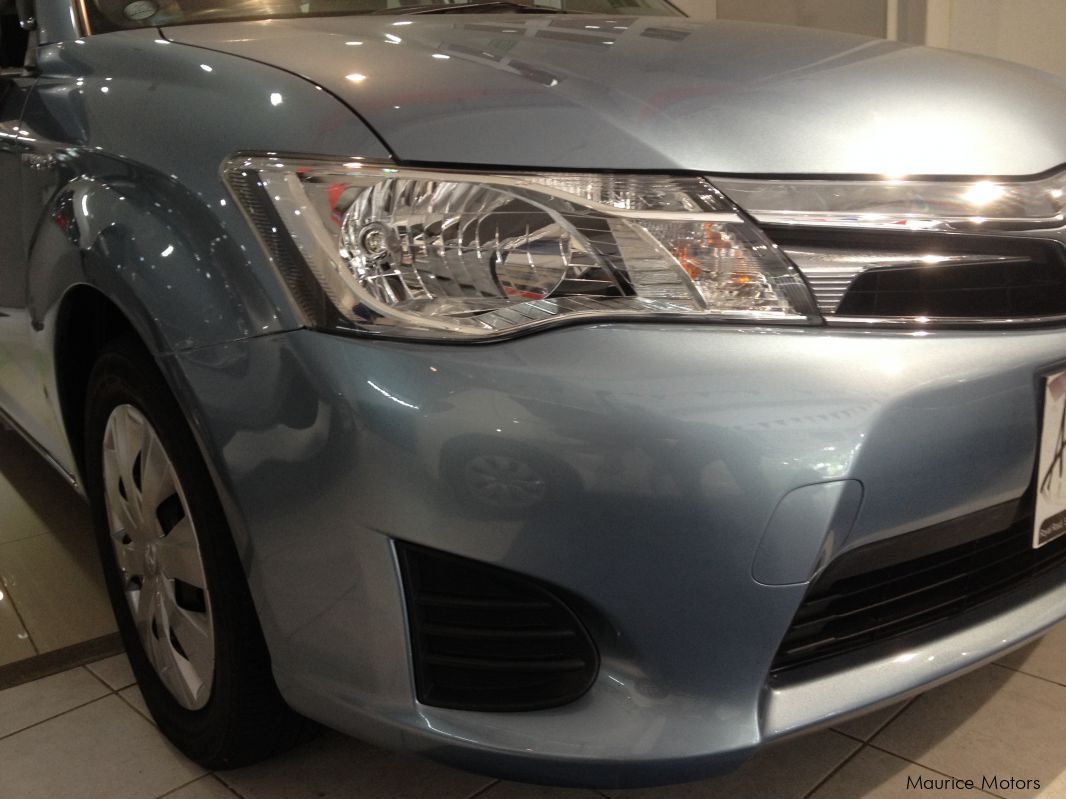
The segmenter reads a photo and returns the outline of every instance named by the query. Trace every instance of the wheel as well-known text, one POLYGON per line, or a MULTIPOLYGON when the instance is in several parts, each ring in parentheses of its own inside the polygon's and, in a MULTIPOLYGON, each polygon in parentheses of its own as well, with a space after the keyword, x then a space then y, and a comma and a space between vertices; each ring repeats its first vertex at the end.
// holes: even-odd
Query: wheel
POLYGON ((217 495, 185 418, 152 359, 137 342, 123 340, 108 346, 95 363, 89 381, 86 415, 86 485, 110 597, 126 650, 147 705, 162 732, 186 755, 208 769, 231 768, 257 761, 305 737, 311 725, 286 706, 274 682, 268 654, 244 574, 217 495))

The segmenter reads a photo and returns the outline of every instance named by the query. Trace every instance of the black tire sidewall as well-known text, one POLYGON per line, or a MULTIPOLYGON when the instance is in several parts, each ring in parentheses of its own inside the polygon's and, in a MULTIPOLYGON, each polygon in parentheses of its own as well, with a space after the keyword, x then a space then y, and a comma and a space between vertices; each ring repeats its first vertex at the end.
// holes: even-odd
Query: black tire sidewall
POLYGON ((216 767, 238 765, 240 761, 258 758, 234 755, 234 738, 240 715, 247 715, 247 687, 240 684, 242 676, 266 670, 269 680, 269 662, 244 576, 217 493, 182 412, 149 354, 128 341, 110 345, 97 360, 90 378, 86 411, 85 477, 105 577, 122 639, 148 708, 166 736, 190 759, 216 767), (182 707, 160 680, 144 651, 124 592, 116 557, 110 538, 104 492, 102 453, 104 430, 113 410, 124 403, 135 407, 153 427, 174 466, 196 528, 211 607, 215 645, 215 671, 210 698, 203 708, 193 711, 182 707))

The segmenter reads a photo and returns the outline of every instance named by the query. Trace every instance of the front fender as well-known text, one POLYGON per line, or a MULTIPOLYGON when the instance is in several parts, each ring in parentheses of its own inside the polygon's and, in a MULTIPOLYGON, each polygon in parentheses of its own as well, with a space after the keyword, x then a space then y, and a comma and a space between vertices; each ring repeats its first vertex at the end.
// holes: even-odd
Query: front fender
POLYGON ((211 212, 195 196, 171 178, 114 161, 105 173, 98 163, 76 170, 82 175, 61 187, 41 216, 33 241, 28 268, 28 308, 34 329, 42 332, 72 286, 91 284, 118 306, 154 353, 163 354, 282 329, 278 311, 248 267, 248 257, 211 212))
POLYGON ((274 303, 250 268, 248 252, 224 230, 218 218, 196 197, 173 178, 108 157, 63 152, 55 156, 60 172, 74 176, 52 195, 39 219, 32 240, 27 269, 27 308, 44 399, 51 410, 37 427, 41 442, 71 475, 78 469, 66 428, 57 355, 61 336, 79 336, 79 330, 63 328, 83 288, 88 285, 115 306, 156 358, 176 393, 182 393, 182 377, 169 368, 168 354, 216 342, 231 341, 286 328, 274 303))

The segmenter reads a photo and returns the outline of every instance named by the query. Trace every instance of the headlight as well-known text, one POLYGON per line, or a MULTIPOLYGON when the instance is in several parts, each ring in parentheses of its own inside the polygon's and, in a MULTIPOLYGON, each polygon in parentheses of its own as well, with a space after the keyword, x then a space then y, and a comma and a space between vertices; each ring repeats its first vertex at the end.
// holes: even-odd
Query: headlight
POLYGON ((588 174, 484 174, 401 168, 359 161, 343 163, 269 156, 237 158, 225 165, 224 175, 312 322, 400 336, 478 340, 580 319, 681 318, 800 323, 818 319, 814 303, 794 265, 709 182, 697 177, 588 174))

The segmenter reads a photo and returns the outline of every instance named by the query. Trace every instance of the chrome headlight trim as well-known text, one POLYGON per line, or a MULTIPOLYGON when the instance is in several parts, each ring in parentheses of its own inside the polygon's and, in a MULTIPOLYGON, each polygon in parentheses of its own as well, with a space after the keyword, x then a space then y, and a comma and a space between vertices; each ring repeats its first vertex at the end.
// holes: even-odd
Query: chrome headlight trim
POLYGON ((708 178, 726 195, 753 216, 760 224, 896 230, 980 232, 985 231, 1041 231, 1066 227, 1066 167, 1036 176, 1016 178, 890 176, 829 179, 816 177, 745 178, 721 176, 708 178))
POLYGON ((341 160, 294 155, 237 154, 223 165, 221 173, 312 325, 400 338, 439 341, 488 341, 561 324, 607 320, 679 320, 774 324, 810 324, 822 321, 801 275, 773 243, 710 183, 701 177, 610 173, 488 172, 401 166, 355 158, 341 160))

